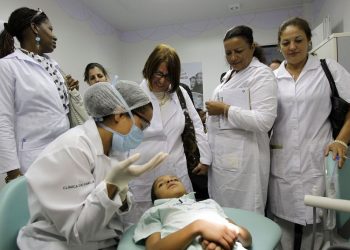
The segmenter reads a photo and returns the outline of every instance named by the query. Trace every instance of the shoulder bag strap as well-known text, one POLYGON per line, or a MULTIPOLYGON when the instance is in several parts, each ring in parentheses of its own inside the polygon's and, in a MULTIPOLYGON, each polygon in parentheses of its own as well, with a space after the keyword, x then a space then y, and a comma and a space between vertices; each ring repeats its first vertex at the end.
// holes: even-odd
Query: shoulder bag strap
POLYGON ((326 75, 326 76, 328 79, 332 92, 332 96, 339 97, 339 96, 334 80, 332 75, 329 69, 325 59, 320 59, 321 65, 326 75))
POLYGON ((185 111, 187 110, 186 102, 184 98, 183 94, 179 86, 176 91, 178 97, 182 108, 184 112, 185 111))

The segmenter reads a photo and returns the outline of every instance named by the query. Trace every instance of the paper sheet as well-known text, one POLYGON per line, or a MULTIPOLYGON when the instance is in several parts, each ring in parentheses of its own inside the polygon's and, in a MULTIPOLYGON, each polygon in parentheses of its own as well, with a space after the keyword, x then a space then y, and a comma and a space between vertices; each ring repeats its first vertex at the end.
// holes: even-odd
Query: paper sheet
MULTIPOLYGON (((250 93, 249 88, 238 88, 234 89, 225 89, 220 91, 219 94, 219 100, 231 106, 234 106, 239 107, 246 110, 250 110, 250 93)), ((227 118, 222 115, 220 118, 220 129, 230 129, 234 127, 229 123, 227 118)))

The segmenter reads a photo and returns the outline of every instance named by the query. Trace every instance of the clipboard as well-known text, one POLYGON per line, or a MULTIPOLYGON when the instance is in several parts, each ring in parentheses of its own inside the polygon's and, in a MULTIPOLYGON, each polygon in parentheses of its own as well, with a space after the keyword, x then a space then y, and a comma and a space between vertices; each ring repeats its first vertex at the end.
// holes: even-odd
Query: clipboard
MULTIPOLYGON (((234 106, 239 107, 246 110, 250 110, 251 109, 250 100, 250 92, 249 88, 237 88, 233 89, 228 89, 220 90, 218 94, 219 100, 231 106, 234 106)), ((228 119, 223 115, 222 114, 219 120, 219 125, 220 129, 232 129, 233 127, 228 121, 228 119)))

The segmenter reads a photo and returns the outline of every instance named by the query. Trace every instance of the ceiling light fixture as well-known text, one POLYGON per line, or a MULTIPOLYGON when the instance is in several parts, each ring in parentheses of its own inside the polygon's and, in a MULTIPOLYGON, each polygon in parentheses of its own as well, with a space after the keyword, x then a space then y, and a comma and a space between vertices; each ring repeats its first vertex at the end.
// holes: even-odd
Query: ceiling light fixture
POLYGON ((239 0, 235 0, 233 3, 228 5, 228 7, 231 12, 235 12, 240 11, 241 7, 240 5, 240 1, 239 0))

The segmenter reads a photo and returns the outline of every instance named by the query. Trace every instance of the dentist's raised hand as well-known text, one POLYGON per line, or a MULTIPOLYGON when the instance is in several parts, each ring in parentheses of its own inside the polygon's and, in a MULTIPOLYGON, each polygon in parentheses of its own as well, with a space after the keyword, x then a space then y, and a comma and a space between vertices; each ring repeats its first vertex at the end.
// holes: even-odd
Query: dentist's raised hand
POLYGON ((142 165, 134 165, 133 163, 137 161, 140 157, 140 154, 135 154, 123 161, 119 162, 114 166, 112 167, 111 171, 106 174, 105 181, 106 183, 111 184, 117 186, 120 191, 128 187, 128 182, 134 178, 139 176, 145 172, 150 170, 154 168, 164 161, 168 154, 161 152, 154 156, 151 160, 146 163, 142 165))

